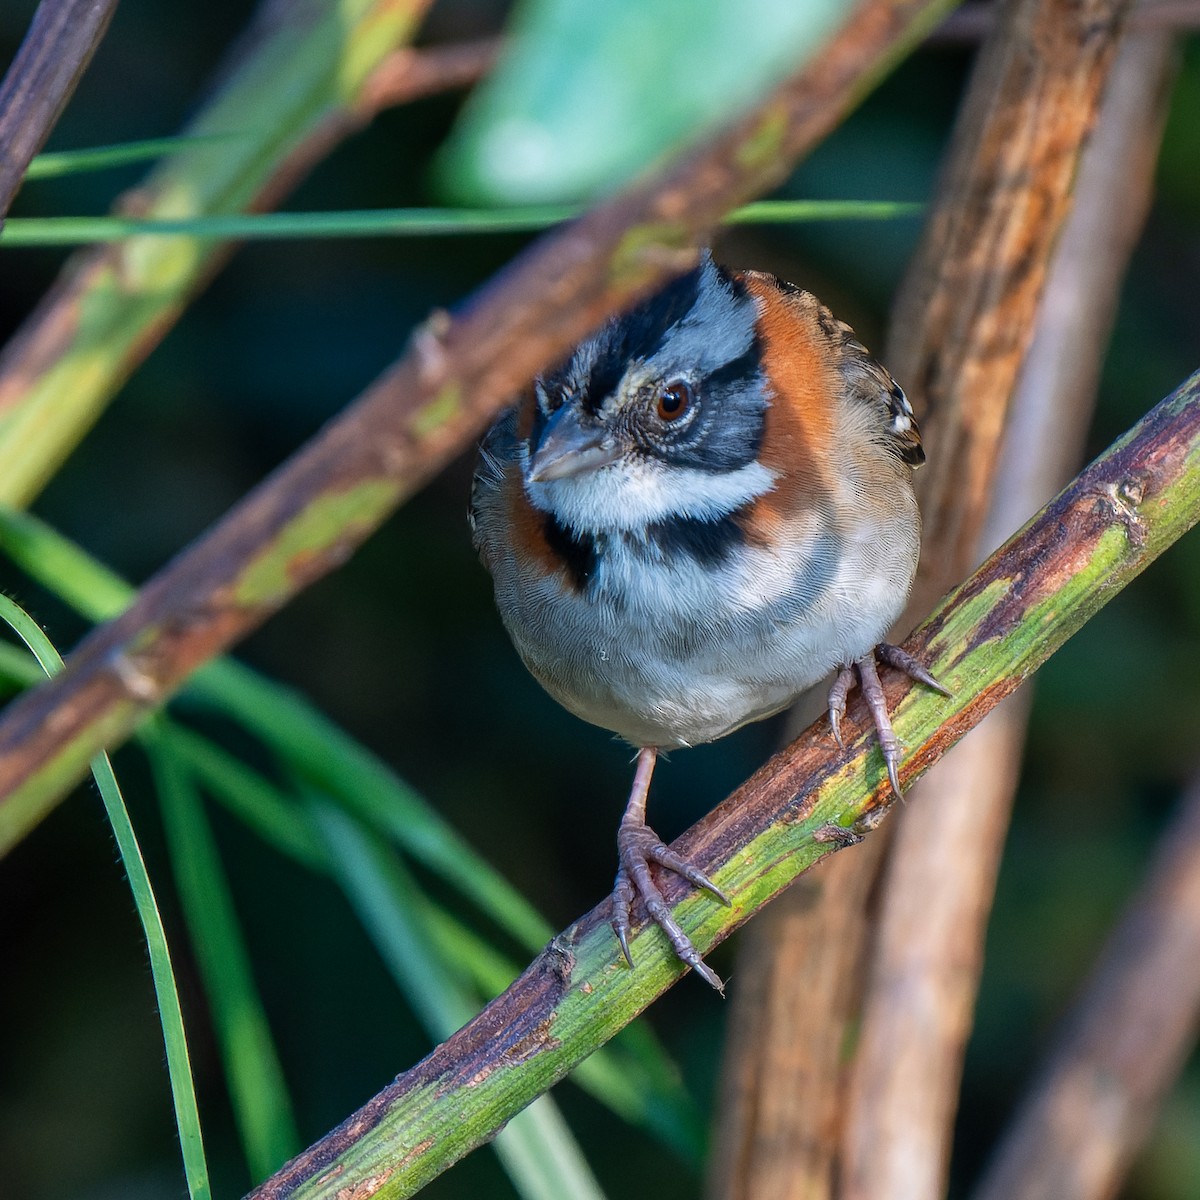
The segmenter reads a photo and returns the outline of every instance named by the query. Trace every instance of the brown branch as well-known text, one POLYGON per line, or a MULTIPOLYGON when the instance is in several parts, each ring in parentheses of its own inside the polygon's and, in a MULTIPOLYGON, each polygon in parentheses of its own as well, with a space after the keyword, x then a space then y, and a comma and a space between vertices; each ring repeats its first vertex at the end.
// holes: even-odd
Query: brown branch
POLYGON ((925 556, 913 601, 922 612, 950 578, 959 576, 975 562, 1009 400, 1029 341, 1053 246, 1069 210, 1078 158, 1095 118, 1121 18, 1129 4, 1118 0, 1013 0, 1004 6, 1004 27, 982 53, 962 110, 937 203, 895 307, 887 362, 928 417, 923 426, 929 459, 960 463, 954 472, 929 472, 918 481, 925 538, 939 553, 925 556))
POLYGON ((943 9, 943 0, 866 0, 805 70, 785 82, 730 130, 680 160, 662 175, 627 191, 534 245, 471 300, 457 317, 442 316, 416 335, 412 349, 347 411, 233 510, 189 551, 148 583, 128 612, 88 637, 69 660, 65 671, 13 705, 0 724, 0 845, 9 845, 82 773, 91 754, 120 740, 202 663, 248 633, 305 586, 338 565, 394 507, 436 473, 537 370, 549 365, 606 315, 696 261, 695 247, 726 211, 781 180, 796 159, 830 129, 943 9))
MULTIPOLYGON (((906 643, 907 649, 932 664, 955 691, 946 699, 892 676, 885 687, 901 735, 911 747, 902 775, 910 783, 1019 685, 1101 605, 1200 518, 1200 377, 1199 373, 1149 414, 958 589, 906 643)), ((607 900, 551 942, 525 973, 471 1022, 253 1193, 257 1200, 332 1200, 339 1196, 405 1197, 462 1156, 624 1026, 685 971, 657 926, 642 924, 634 933, 635 970, 624 966, 610 928, 611 904, 607 900)), ((663 881, 665 897, 705 953, 827 852, 877 823, 892 798, 865 706, 855 697, 849 754, 839 751, 820 720, 674 844, 678 851, 717 881, 733 901, 727 909, 672 876, 663 881)))
POLYGON ((382 63, 373 73, 356 107, 369 119, 386 109, 438 94, 470 87, 489 72, 495 64, 502 46, 501 38, 486 38, 418 49, 407 48, 398 51, 382 63))
MULTIPOLYGON (((971 1026, 987 922, 1019 770, 1029 700, 1004 705, 959 745, 916 789, 921 801, 902 813, 885 878, 843 1130, 842 1194, 857 1200, 930 1200, 944 1195, 963 1054, 971 1026)), ((1074 209, 1056 249, 1039 315, 1037 333, 1026 359, 1014 401, 985 539, 994 547, 1060 486, 1079 460, 1124 271, 1148 210, 1172 64, 1169 40, 1161 34, 1128 35, 1117 55, 1095 136, 1081 161, 1074 209)))
POLYGON ((974 1200, 1107 1200, 1115 1195, 1130 1163, 1147 1136, 1167 1090, 1178 1075, 1200 1029, 1200 775, 1192 783, 1176 817, 1162 837, 1148 875, 1118 925, 1057 1040, 1055 1051, 1020 1109, 974 1194, 974 1200))
MULTIPOLYGON (((913 398, 926 431, 931 463, 917 478, 926 520, 921 574, 904 622, 909 624, 972 565, 976 538, 985 516, 1001 428, 1035 317, 1051 248, 1069 209, 1075 165, 1090 128, 1113 44, 1119 4, 1024 0, 1004 6, 999 24, 976 65, 929 224, 897 303, 885 361, 913 398)), ((861 994, 858 983, 871 921, 866 905, 885 850, 885 839, 879 838, 823 868, 788 904, 794 913, 775 931, 749 930, 740 979, 761 968, 778 984, 761 1012, 738 998, 732 1024, 747 1027, 732 1039, 726 1063, 726 1097, 712 1195, 728 1200, 833 1194, 844 1062, 841 1047, 861 994), (771 957, 822 964, 816 973, 791 982, 775 967, 771 957)), ((752 990, 768 990, 756 977, 752 990)))
POLYGON ((105 33, 118 0, 41 0, 28 31, 0 87, 0 225, 8 210, 31 161, 44 144, 105 33))

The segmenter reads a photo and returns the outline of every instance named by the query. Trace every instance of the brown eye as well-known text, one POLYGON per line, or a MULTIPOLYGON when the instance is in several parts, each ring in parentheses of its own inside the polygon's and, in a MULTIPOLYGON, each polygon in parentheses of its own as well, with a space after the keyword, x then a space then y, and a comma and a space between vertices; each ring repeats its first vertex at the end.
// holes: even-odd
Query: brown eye
POLYGON ((676 380, 662 387, 658 394, 657 403, 657 416, 665 422, 675 421, 686 412, 693 400, 692 389, 685 380, 676 380))

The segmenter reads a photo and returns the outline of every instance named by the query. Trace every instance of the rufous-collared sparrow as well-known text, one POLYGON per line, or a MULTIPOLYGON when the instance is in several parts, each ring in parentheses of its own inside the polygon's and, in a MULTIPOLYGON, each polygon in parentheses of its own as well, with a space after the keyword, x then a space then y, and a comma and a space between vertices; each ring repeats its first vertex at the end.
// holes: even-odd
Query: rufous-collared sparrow
POLYGON ((647 794, 658 750, 704 743, 780 711, 832 670, 838 672, 828 702, 834 737, 856 675, 873 718, 892 787, 899 794, 899 752, 877 671, 875 657, 934 687, 939 686, 918 662, 880 641, 905 604, 918 562, 920 524, 911 473, 924 459, 918 428, 904 392, 840 321, 811 294, 765 273, 726 271, 705 254, 698 267, 594 333, 496 423, 484 441, 472 491, 471 520, 476 546, 493 577, 499 613, 524 663, 546 690, 575 715, 620 735, 638 749, 634 786, 619 829, 613 924, 627 961, 630 906, 636 892, 683 960, 720 991, 723 986, 675 920, 651 876, 650 862, 669 868, 728 903, 718 886, 664 844, 644 822, 647 794))

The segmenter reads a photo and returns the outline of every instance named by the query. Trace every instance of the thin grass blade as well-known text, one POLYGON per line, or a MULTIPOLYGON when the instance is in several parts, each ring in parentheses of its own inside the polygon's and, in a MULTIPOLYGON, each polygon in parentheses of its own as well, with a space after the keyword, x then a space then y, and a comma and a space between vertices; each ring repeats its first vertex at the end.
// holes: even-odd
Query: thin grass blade
POLYGON ((31 162, 25 173, 25 182, 116 168, 125 165, 161 159, 198 146, 232 140, 245 135, 230 132, 173 136, 118 144, 38 154, 31 162))
MULTIPOLYGON (((114 834, 144 932, 165 1045, 169 1075, 190 1200, 212 1200, 193 1077, 179 997, 166 936, 150 879, 122 796, 107 755, 102 753, 92 761, 92 771, 114 834)), ((35 621, 10 599, 0 593, 0 618, 25 642, 48 676, 62 669, 62 659, 35 621)))
POLYGON ((156 719, 141 730, 140 741, 149 758, 161 806, 172 869, 211 1011, 236 1121, 249 1168, 255 1181, 265 1178, 302 1148, 283 1071, 253 974, 250 959, 213 832, 195 781, 176 748, 174 736, 164 720, 156 719))
MULTIPOLYGON (((219 215, 173 219, 147 219, 117 216, 10 218, 0 230, 0 247, 8 248, 85 245, 117 242, 139 236, 173 237, 184 236, 203 241, 455 236, 537 232, 578 216, 584 209, 574 206, 535 206, 506 209, 467 209, 431 208, 219 215)), ((886 220, 915 216, 923 212, 923 204, 897 201, 800 200, 756 202, 727 215, 727 224, 785 224, 820 221, 886 220)))

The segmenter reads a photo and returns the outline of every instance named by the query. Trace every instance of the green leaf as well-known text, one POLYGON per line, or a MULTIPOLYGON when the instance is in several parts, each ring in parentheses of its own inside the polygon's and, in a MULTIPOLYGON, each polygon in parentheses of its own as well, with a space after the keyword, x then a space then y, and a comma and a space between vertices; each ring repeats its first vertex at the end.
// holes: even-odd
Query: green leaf
MULTIPOLYGON (((180 699, 194 699, 238 722, 266 744, 288 768, 459 889, 529 953, 541 949, 554 932, 530 904, 462 840, 430 806, 369 751, 295 693, 227 658, 208 664, 195 675, 180 699)), ((572 1076, 581 1087, 630 1122, 646 1128, 693 1165, 702 1160, 705 1143, 704 1123, 676 1068, 646 1026, 625 1030, 617 1047, 607 1047, 579 1067, 572 1076)), ((327 848, 304 817, 302 806, 279 786, 200 735, 173 725, 173 750, 209 792, 277 850, 319 873, 331 870, 327 848)), ((0 505, 0 550, 31 577, 90 620, 107 620, 125 609, 134 594, 129 585, 33 515, 0 505)), ((430 906, 427 920, 440 941, 442 960, 460 963, 482 996, 497 995, 518 973, 517 963, 439 908, 430 906)), ((0 643, 0 672, 28 683, 29 667, 20 651, 6 657, 0 643)))
POLYGON ((187 149, 244 136, 234 133, 211 133, 192 135, 182 135, 97 147, 45 153, 36 156, 30 163, 24 179, 29 181, 115 168, 129 164, 164 158, 187 149))
MULTIPOLYGON (((111 243, 135 236, 175 237, 183 235, 200 240, 258 240, 436 236, 532 232, 569 220, 583 211, 579 206, 545 205, 505 209, 470 209, 430 208, 203 216, 168 220, 110 216, 82 217, 10 218, 0 230, 0 248, 111 243)), ((760 201, 733 211, 726 219, 727 224, 757 224, 890 219, 918 215, 924 206, 911 202, 839 200, 760 201)))
MULTIPOLYGON (((134 831, 107 754, 102 753, 92 760, 92 771, 114 833, 146 941, 164 1041, 186 1179, 191 1200, 212 1200, 193 1078, 178 991, 173 972, 167 940, 151 882, 134 831)), ((62 670, 62 659, 38 625, 8 597, 0 594, 0 619, 9 625, 37 658, 46 676, 62 670)))
POLYGON ((579 201, 614 189, 670 150, 716 124, 728 122, 814 53, 850 11, 841 0, 655 0, 524 0, 515 10, 506 49, 497 67, 470 97, 460 122, 443 151, 437 175, 445 193, 460 202, 513 204, 579 201))
POLYGON ((150 721, 138 736, 149 758, 162 810, 172 868, 212 1014, 235 1117, 253 1179, 264 1179, 302 1148, 283 1072, 258 991, 226 876, 199 791, 182 755, 177 753, 176 733, 164 718, 150 721))
POLYGON ((206 738, 177 724, 171 724, 171 749, 186 765, 189 771, 210 794, 278 853, 294 860, 311 871, 322 874, 329 871, 328 855, 296 801, 244 762, 206 738))

